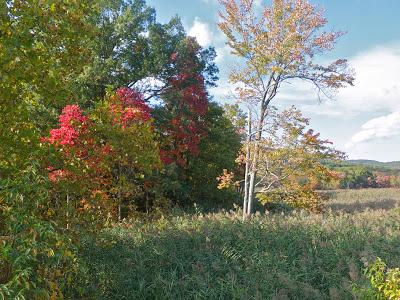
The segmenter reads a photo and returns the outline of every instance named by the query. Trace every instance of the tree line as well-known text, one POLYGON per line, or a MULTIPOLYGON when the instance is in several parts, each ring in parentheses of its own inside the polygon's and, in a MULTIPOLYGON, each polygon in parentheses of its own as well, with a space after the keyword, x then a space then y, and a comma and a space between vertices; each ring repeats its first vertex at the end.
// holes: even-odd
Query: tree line
POLYGON ((326 164, 333 170, 339 173, 338 179, 328 184, 321 182, 320 189, 349 189, 368 188, 400 188, 400 173, 398 169, 394 168, 391 169, 384 167, 368 165, 358 164, 351 162, 350 163, 344 162, 327 162, 326 164))

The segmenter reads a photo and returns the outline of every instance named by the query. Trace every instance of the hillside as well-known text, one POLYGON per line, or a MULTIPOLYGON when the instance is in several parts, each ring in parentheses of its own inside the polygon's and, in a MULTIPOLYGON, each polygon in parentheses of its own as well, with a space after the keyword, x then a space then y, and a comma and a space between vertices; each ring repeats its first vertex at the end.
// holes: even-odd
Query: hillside
POLYGON ((373 160, 357 159, 359 160, 348 160, 347 163, 355 165, 364 165, 368 167, 380 168, 395 169, 400 169, 400 161, 385 162, 381 162, 373 160))

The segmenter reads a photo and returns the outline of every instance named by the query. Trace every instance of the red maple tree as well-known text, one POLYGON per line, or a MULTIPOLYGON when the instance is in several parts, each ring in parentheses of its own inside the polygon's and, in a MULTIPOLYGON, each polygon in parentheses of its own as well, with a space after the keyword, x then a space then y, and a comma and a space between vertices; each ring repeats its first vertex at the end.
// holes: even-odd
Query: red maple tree
POLYGON ((165 103, 165 111, 164 118, 159 129, 166 138, 162 146, 160 153, 162 162, 166 165, 175 163, 182 168, 187 166, 189 156, 197 156, 199 153, 199 147, 201 139, 207 134, 204 120, 208 107, 208 94, 206 90, 205 81, 197 67, 196 62, 193 58, 200 49, 193 41, 188 40, 188 53, 181 54, 175 52, 171 57, 171 62, 181 71, 176 75, 171 77, 168 82, 169 87, 163 95, 163 99, 165 103))
POLYGON ((42 138, 42 142, 49 143, 62 152, 63 164, 61 167, 48 166, 47 169, 49 172, 49 179, 53 182, 64 180, 78 181, 83 179, 84 177, 89 179, 93 182, 102 183, 105 176, 105 170, 104 163, 107 158, 112 152, 112 148, 109 144, 99 142, 95 136, 93 128, 94 124, 88 117, 84 115, 78 105, 66 105, 59 117, 59 128, 51 129, 49 137, 42 138), (89 171, 98 176, 86 176, 89 171))

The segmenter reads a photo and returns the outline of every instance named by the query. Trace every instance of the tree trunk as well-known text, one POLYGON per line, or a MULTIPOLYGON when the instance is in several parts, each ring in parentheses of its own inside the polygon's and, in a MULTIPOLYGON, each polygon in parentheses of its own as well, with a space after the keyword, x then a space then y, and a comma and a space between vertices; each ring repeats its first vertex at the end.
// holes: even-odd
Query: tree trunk
POLYGON ((259 144, 262 136, 262 132, 265 114, 266 109, 262 108, 261 109, 260 118, 257 125, 255 138, 254 143, 254 151, 253 156, 250 173, 250 178, 248 196, 248 204, 247 213, 249 216, 252 212, 252 209, 255 190, 255 184, 257 172, 259 156, 259 144))
POLYGON ((122 164, 118 163, 118 221, 121 222, 122 220, 122 210, 121 189, 121 173, 122 175, 121 169, 121 165, 122 164))
POLYGON ((67 209, 66 218, 67 220, 66 229, 69 230, 69 216, 70 206, 69 195, 67 192, 67 196, 66 200, 67 204, 67 209))
POLYGON ((251 112, 249 108, 248 111, 248 126, 246 150, 245 172, 244 191, 243 213, 243 220, 245 220, 248 215, 248 209, 247 204, 248 206, 249 185, 249 179, 250 159, 250 152, 251 132, 251 112))

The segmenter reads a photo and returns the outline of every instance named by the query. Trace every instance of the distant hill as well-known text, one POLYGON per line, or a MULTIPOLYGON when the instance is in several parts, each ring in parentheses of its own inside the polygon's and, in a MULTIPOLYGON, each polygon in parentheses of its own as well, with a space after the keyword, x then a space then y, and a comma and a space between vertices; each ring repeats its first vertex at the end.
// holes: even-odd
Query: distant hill
POLYGON ((345 161, 349 164, 358 165, 363 165, 369 167, 379 168, 394 169, 400 169, 400 161, 386 162, 381 162, 373 160, 367 160, 359 159, 357 160, 349 160, 345 161))

